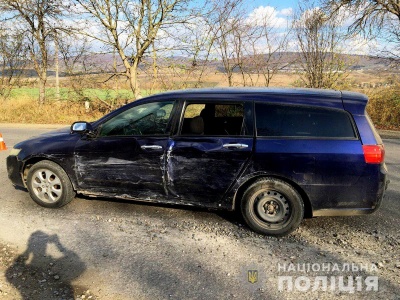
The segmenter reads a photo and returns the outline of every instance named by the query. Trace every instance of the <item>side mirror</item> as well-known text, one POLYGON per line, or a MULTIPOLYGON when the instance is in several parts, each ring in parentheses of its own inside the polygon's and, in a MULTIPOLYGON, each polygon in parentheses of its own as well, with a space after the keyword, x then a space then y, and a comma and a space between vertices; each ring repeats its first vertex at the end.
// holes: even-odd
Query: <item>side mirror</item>
POLYGON ((79 122, 74 122, 71 126, 71 133, 89 133, 93 131, 93 129, 90 123, 82 121, 77 121, 79 122))

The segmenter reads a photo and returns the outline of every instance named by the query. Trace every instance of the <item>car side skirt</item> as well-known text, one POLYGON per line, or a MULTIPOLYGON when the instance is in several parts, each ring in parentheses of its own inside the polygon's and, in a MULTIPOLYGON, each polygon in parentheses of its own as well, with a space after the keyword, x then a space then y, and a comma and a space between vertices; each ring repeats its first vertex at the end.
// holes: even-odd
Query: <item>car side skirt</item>
POLYGON ((377 208, 361 208, 359 209, 326 209, 314 210, 313 213, 313 217, 330 216, 348 216, 363 215, 370 214, 376 211, 377 208))

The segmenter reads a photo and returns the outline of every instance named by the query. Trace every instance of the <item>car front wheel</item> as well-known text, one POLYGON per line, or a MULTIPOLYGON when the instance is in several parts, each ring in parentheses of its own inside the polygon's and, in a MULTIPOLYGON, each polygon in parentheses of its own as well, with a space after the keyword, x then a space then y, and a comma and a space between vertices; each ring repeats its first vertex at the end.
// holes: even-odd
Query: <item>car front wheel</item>
POLYGON ((50 208, 57 208, 66 205, 74 199, 75 195, 70 179, 64 170, 57 164, 50 161, 44 160, 33 165, 29 170, 27 178, 27 186, 32 199, 39 205, 50 208))
POLYGON ((300 224, 304 215, 304 205, 300 195, 291 185, 284 181, 274 178, 262 178, 253 183, 244 193, 241 204, 241 211, 244 219, 251 229, 259 233, 267 235, 280 236, 286 235, 296 229, 300 224))

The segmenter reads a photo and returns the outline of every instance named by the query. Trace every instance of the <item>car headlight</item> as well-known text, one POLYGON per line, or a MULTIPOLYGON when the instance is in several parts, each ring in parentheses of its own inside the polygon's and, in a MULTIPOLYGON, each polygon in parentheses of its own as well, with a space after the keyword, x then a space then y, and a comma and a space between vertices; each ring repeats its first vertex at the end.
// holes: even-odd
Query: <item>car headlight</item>
POLYGON ((20 153, 21 149, 15 148, 14 148, 10 151, 9 155, 12 156, 16 156, 20 153))

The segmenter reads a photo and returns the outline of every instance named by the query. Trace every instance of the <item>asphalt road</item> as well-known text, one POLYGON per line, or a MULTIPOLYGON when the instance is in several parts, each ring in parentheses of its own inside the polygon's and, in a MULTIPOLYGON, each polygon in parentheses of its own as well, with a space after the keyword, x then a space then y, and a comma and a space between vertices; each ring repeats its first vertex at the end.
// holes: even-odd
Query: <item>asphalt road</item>
MULTIPOLYGON (((170 206, 161 206, 140 203, 78 197, 68 205, 60 209, 45 209, 35 204, 24 189, 14 189, 7 177, 5 162, 9 150, 0 151, 0 298, 9 299, 37 299, 95 299, 282 299, 315 298, 322 299, 399 299, 400 291, 400 186, 400 139, 384 139, 386 150, 386 161, 389 169, 391 182, 382 206, 378 212, 368 216, 317 218, 305 220, 297 231, 284 238, 265 237, 251 232, 234 213, 215 212, 170 206), (316 276, 327 276, 328 281, 341 276, 361 277, 376 276, 379 280, 379 289, 367 291, 365 285, 350 292, 343 288, 323 289, 319 281, 317 287, 316 276), (322 265, 336 264, 341 271, 325 269, 323 273, 314 271, 304 272, 300 266, 309 264, 322 265), (307 280, 311 280, 311 288, 301 290, 300 280, 290 289, 287 284, 280 288, 279 281, 283 275, 294 281, 301 277, 307 288, 307 280), (251 283, 248 276, 248 270, 256 270, 258 274, 257 282, 251 283), (363 270, 350 270, 347 265, 365 266, 363 270), (296 270, 286 268, 291 264, 295 265, 296 270)), ((48 125, 0 125, 0 132, 10 150, 18 141, 56 128, 48 125)))

